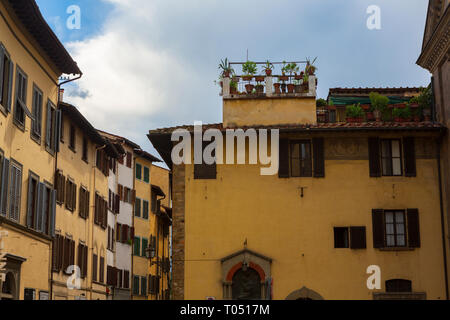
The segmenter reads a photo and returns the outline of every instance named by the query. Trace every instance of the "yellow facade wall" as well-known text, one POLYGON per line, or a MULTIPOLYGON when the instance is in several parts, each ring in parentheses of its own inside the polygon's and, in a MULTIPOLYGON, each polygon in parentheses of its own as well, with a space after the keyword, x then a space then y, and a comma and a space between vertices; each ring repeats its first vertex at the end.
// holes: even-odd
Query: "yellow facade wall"
POLYGON ((316 100, 313 98, 276 98, 254 99, 225 99, 223 103, 223 123, 224 127, 240 127, 262 125, 277 125, 298 123, 311 124, 317 123, 316 110, 316 100))
POLYGON ((440 216, 437 159, 417 159, 417 178, 395 177, 369 178, 369 160, 326 160, 325 165, 326 175, 325 179, 305 178, 281 179, 276 176, 261 176, 259 165, 218 165, 216 180, 193 180, 194 165, 186 165, 185 224, 185 299, 203 300, 207 297, 223 298, 221 259, 243 249, 246 240, 249 249, 272 259, 273 299, 284 300, 289 294, 304 287, 314 290, 325 299, 373 299, 373 292, 385 292, 384 281, 391 279, 407 279, 412 281, 414 292, 426 292, 427 299, 445 299, 445 293, 440 216), (419 208, 421 248, 407 251, 383 251, 373 248, 372 219, 372 209, 389 209, 419 208), (333 227, 366 226, 367 250, 335 249, 333 227), (370 265, 379 265, 382 273, 382 290, 369 291, 366 285, 369 275, 365 272, 370 265), (305 189, 301 199, 301 188, 305 189))

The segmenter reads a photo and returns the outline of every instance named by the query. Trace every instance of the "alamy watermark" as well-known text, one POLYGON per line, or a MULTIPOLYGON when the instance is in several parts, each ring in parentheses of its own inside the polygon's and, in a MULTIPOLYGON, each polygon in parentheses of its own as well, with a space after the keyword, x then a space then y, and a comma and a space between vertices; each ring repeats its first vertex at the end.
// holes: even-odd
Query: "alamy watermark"
POLYGON ((367 19, 367 28, 370 30, 381 30, 381 9, 379 6, 375 5, 371 5, 367 8, 366 12, 369 16, 367 19))
POLYGON ((366 273, 370 275, 368 279, 367 280, 367 288, 370 290, 380 290, 381 288, 381 268, 376 265, 372 265, 367 268, 366 273))
POLYGON ((66 27, 70 30, 80 30, 81 28, 81 8, 77 5, 72 5, 67 8, 66 13, 70 15, 69 16, 66 21, 66 27))
POLYGON ((192 164, 192 159, 196 165, 207 164, 207 165, 220 164, 225 164, 230 165, 235 164, 242 165, 246 164, 255 165, 259 164, 265 167, 260 168, 261 175, 267 176, 278 174, 279 164, 279 129, 274 129, 270 130, 264 129, 257 130, 248 128, 245 132, 243 129, 227 129, 224 136, 222 131, 218 129, 209 129, 203 132, 203 126, 202 122, 194 122, 194 140, 193 157, 192 154, 192 140, 191 131, 184 129, 178 129, 172 133, 172 142, 179 142, 173 147, 171 156, 172 161, 175 165, 188 164, 192 164), (224 147, 227 151, 225 156, 224 147), (270 153, 268 152, 270 144, 270 153), (246 160, 248 154, 248 163, 246 160))

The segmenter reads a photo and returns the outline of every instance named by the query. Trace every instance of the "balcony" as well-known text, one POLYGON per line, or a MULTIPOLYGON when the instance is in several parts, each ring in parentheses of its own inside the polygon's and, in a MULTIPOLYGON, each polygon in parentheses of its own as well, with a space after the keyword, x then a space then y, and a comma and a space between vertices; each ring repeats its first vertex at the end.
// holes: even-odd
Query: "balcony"
POLYGON ((225 99, 253 99, 276 98, 301 98, 305 97, 312 98, 316 97, 317 79, 315 75, 315 68, 309 61, 285 62, 248 62, 232 62, 228 63, 219 80, 222 90, 220 95, 225 99), (243 71, 241 75, 234 74, 234 66, 242 66, 243 71), (259 76, 257 73, 258 68, 261 70, 259 76), (304 67, 303 71, 300 72, 300 67, 304 67), (247 73, 249 66, 251 70, 247 73))

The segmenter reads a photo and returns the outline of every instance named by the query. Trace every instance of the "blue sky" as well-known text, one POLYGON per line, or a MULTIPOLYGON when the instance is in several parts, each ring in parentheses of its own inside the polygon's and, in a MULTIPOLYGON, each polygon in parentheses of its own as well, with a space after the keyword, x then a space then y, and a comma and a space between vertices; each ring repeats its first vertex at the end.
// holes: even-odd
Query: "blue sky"
POLYGON ((427 86, 431 76, 415 64, 421 49, 428 0, 279 0, 275 1, 263 0, 83 0, 37 0, 44 16, 78 63, 85 76, 78 82, 78 88, 68 88, 67 99, 78 107, 96 127, 128 137, 146 149, 154 152, 145 135, 149 129, 192 123, 197 119, 206 123, 221 122, 221 101, 218 88, 213 83, 218 76, 217 66, 221 59, 227 57, 231 60, 245 60, 248 48, 251 61, 303 60, 307 57, 318 57, 317 63, 319 84, 318 95, 325 98, 332 87, 386 87, 427 86), (74 4, 79 5, 82 13, 81 30, 68 30, 65 26, 67 17, 66 8, 74 4), (366 23, 368 16, 366 11, 371 4, 381 8, 381 30, 368 30, 366 23))

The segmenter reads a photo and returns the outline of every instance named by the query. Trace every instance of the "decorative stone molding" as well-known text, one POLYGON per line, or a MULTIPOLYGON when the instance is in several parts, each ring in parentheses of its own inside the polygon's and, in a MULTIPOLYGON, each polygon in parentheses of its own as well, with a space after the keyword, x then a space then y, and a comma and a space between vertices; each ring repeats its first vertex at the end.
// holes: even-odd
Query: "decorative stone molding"
POLYGON ((293 292, 285 299, 288 300, 324 300, 324 299, 321 295, 314 291, 305 287, 301 289, 293 292))

